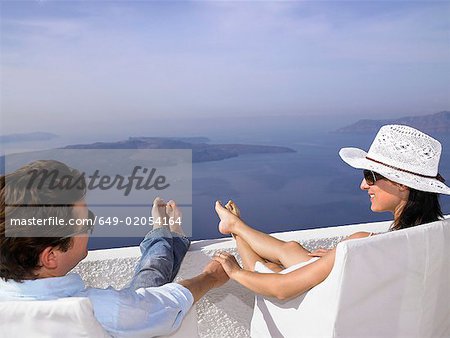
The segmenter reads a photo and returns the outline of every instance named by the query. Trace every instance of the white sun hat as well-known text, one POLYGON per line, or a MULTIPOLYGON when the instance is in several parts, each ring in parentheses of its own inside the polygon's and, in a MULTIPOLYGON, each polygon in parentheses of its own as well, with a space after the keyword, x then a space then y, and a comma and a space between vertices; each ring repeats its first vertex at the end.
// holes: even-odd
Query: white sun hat
POLYGON ((414 189, 422 191, 446 194, 450 194, 450 188, 444 184, 444 179, 438 174, 438 168, 442 147, 439 141, 420 131, 411 127, 403 125, 386 125, 381 127, 367 153, 361 149, 355 148, 342 148, 339 152, 340 157, 348 164, 353 167, 359 169, 367 169, 378 173, 392 181, 402 184, 414 189))

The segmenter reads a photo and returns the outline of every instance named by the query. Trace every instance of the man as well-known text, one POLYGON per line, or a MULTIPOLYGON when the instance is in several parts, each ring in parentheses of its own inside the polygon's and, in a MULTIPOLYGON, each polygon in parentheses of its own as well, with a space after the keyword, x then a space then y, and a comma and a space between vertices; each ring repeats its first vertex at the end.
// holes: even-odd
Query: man
MULTIPOLYGON (((192 305, 211 289, 222 285, 229 279, 218 262, 211 261, 199 276, 176 283, 172 282, 189 247, 189 240, 184 236, 181 226, 155 226, 146 236, 140 246, 142 254, 134 275, 127 287, 118 291, 111 287, 104 289, 86 287, 80 277, 74 273, 66 274, 87 256, 88 234, 92 226, 92 213, 87 207, 84 199, 86 185, 79 172, 58 161, 35 161, 1 178, 0 205, 0 301, 29 299, 46 300, 68 297, 88 297, 92 303, 96 318, 107 331, 115 336, 139 334, 150 337, 169 334, 177 329, 192 305), (52 224, 38 229, 40 236, 29 236, 36 228, 23 223, 18 225, 13 221, 33 218, 44 220, 64 219, 64 224, 52 224), (30 173, 45 173, 53 173, 52 182, 30 181, 30 173), (63 183, 67 180, 82 183, 69 187, 63 183)), ((152 218, 180 217, 181 213, 173 200, 166 204, 161 198, 156 198, 152 210, 152 218)))

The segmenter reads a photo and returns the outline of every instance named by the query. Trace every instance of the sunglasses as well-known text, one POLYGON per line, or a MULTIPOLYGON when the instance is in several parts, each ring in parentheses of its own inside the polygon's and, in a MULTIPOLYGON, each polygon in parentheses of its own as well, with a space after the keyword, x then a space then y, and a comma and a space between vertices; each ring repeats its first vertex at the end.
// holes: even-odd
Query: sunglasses
POLYGON ((373 171, 364 169, 366 170, 363 170, 364 178, 367 184, 371 186, 372 185, 378 180, 385 179, 385 177, 373 171))
POLYGON ((92 233, 94 229, 96 217, 94 213, 89 209, 88 210, 88 220, 89 220, 85 226, 84 227, 87 233, 92 234, 92 233))
POLYGON ((88 216, 87 218, 83 220, 83 223, 80 230, 66 237, 70 237, 81 234, 92 234, 94 229, 96 217, 94 213, 89 209, 88 210, 88 216))
POLYGON ((89 234, 89 235, 93 233, 95 224, 96 218, 95 214, 90 210, 88 208, 88 214, 87 218, 83 220, 82 224, 79 224, 80 228, 78 231, 68 234, 64 236, 60 237, 57 234, 55 237, 55 244, 56 246, 60 242, 61 238, 68 238, 83 234, 89 234))

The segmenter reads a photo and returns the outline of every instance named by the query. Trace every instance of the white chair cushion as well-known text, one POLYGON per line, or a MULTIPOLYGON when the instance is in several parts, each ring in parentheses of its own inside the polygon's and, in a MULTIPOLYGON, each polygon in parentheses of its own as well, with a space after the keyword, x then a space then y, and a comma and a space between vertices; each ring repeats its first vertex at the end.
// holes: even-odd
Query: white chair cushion
POLYGON ((257 295, 251 327, 252 337, 280 336, 289 337, 360 337, 364 336, 381 337, 433 337, 450 336, 450 309, 448 296, 450 281, 450 219, 366 238, 342 242, 338 245, 334 267, 325 281, 297 298, 283 302, 257 295))
MULTIPOLYGON (((78 297, 70 297, 53 300, 48 300, 44 301, 36 300, 12 301, 4 301, 0 302, 0 336, 11 337, 31 337, 35 338, 54 337, 68 337, 72 338, 85 337, 90 337, 101 338, 112 337, 103 328, 94 316, 92 305, 88 298, 78 297)), ((184 319, 178 330, 172 334, 165 337, 176 338, 198 338, 198 326, 196 309, 195 304, 187 314, 184 319)))
POLYGON ((95 318, 90 300, 87 298, 73 297, 47 301, 32 300, 22 301, 6 301, 0 302, 0 311, 1 315, 0 324, 0 333, 6 337, 31 337, 35 338, 52 337, 110 337, 95 318))

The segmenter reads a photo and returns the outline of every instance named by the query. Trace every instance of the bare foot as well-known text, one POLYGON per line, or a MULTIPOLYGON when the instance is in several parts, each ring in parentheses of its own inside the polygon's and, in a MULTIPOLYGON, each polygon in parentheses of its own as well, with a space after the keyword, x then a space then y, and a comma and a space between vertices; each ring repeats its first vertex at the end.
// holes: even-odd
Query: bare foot
POLYGON ((226 203, 225 208, 235 215, 240 218, 240 210, 237 205, 236 205, 234 201, 230 200, 229 200, 227 204, 226 203))
POLYGON ((152 212, 151 213, 154 221, 153 229, 161 228, 164 227, 164 218, 168 219, 169 216, 167 215, 166 210, 166 205, 164 200, 157 196, 153 202, 152 212))
POLYGON ((175 201, 171 200, 167 203, 166 208, 166 212, 169 217, 168 221, 171 232, 174 232, 182 236, 186 235, 185 234, 181 226, 182 214, 181 210, 176 205, 175 201))
POLYGON ((215 208, 216 212, 218 215, 220 219, 219 226, 219 232, 223 234, 230 234, 235 232, 234 229, 236 225, 240 220, 239 218, 224 207, 223 207, 219 201, 216 201, 215 208))
MULTIPOLYGON (((234 201, 230 200, 229 200, 227 204, 226 203, 225 208, 235 215, 240 218, 240 210, 237 205, 236 205, 234 201)), ((231 235, 235 240, 236 238, 236 237, 234 233, 231 233, 231 235)))

